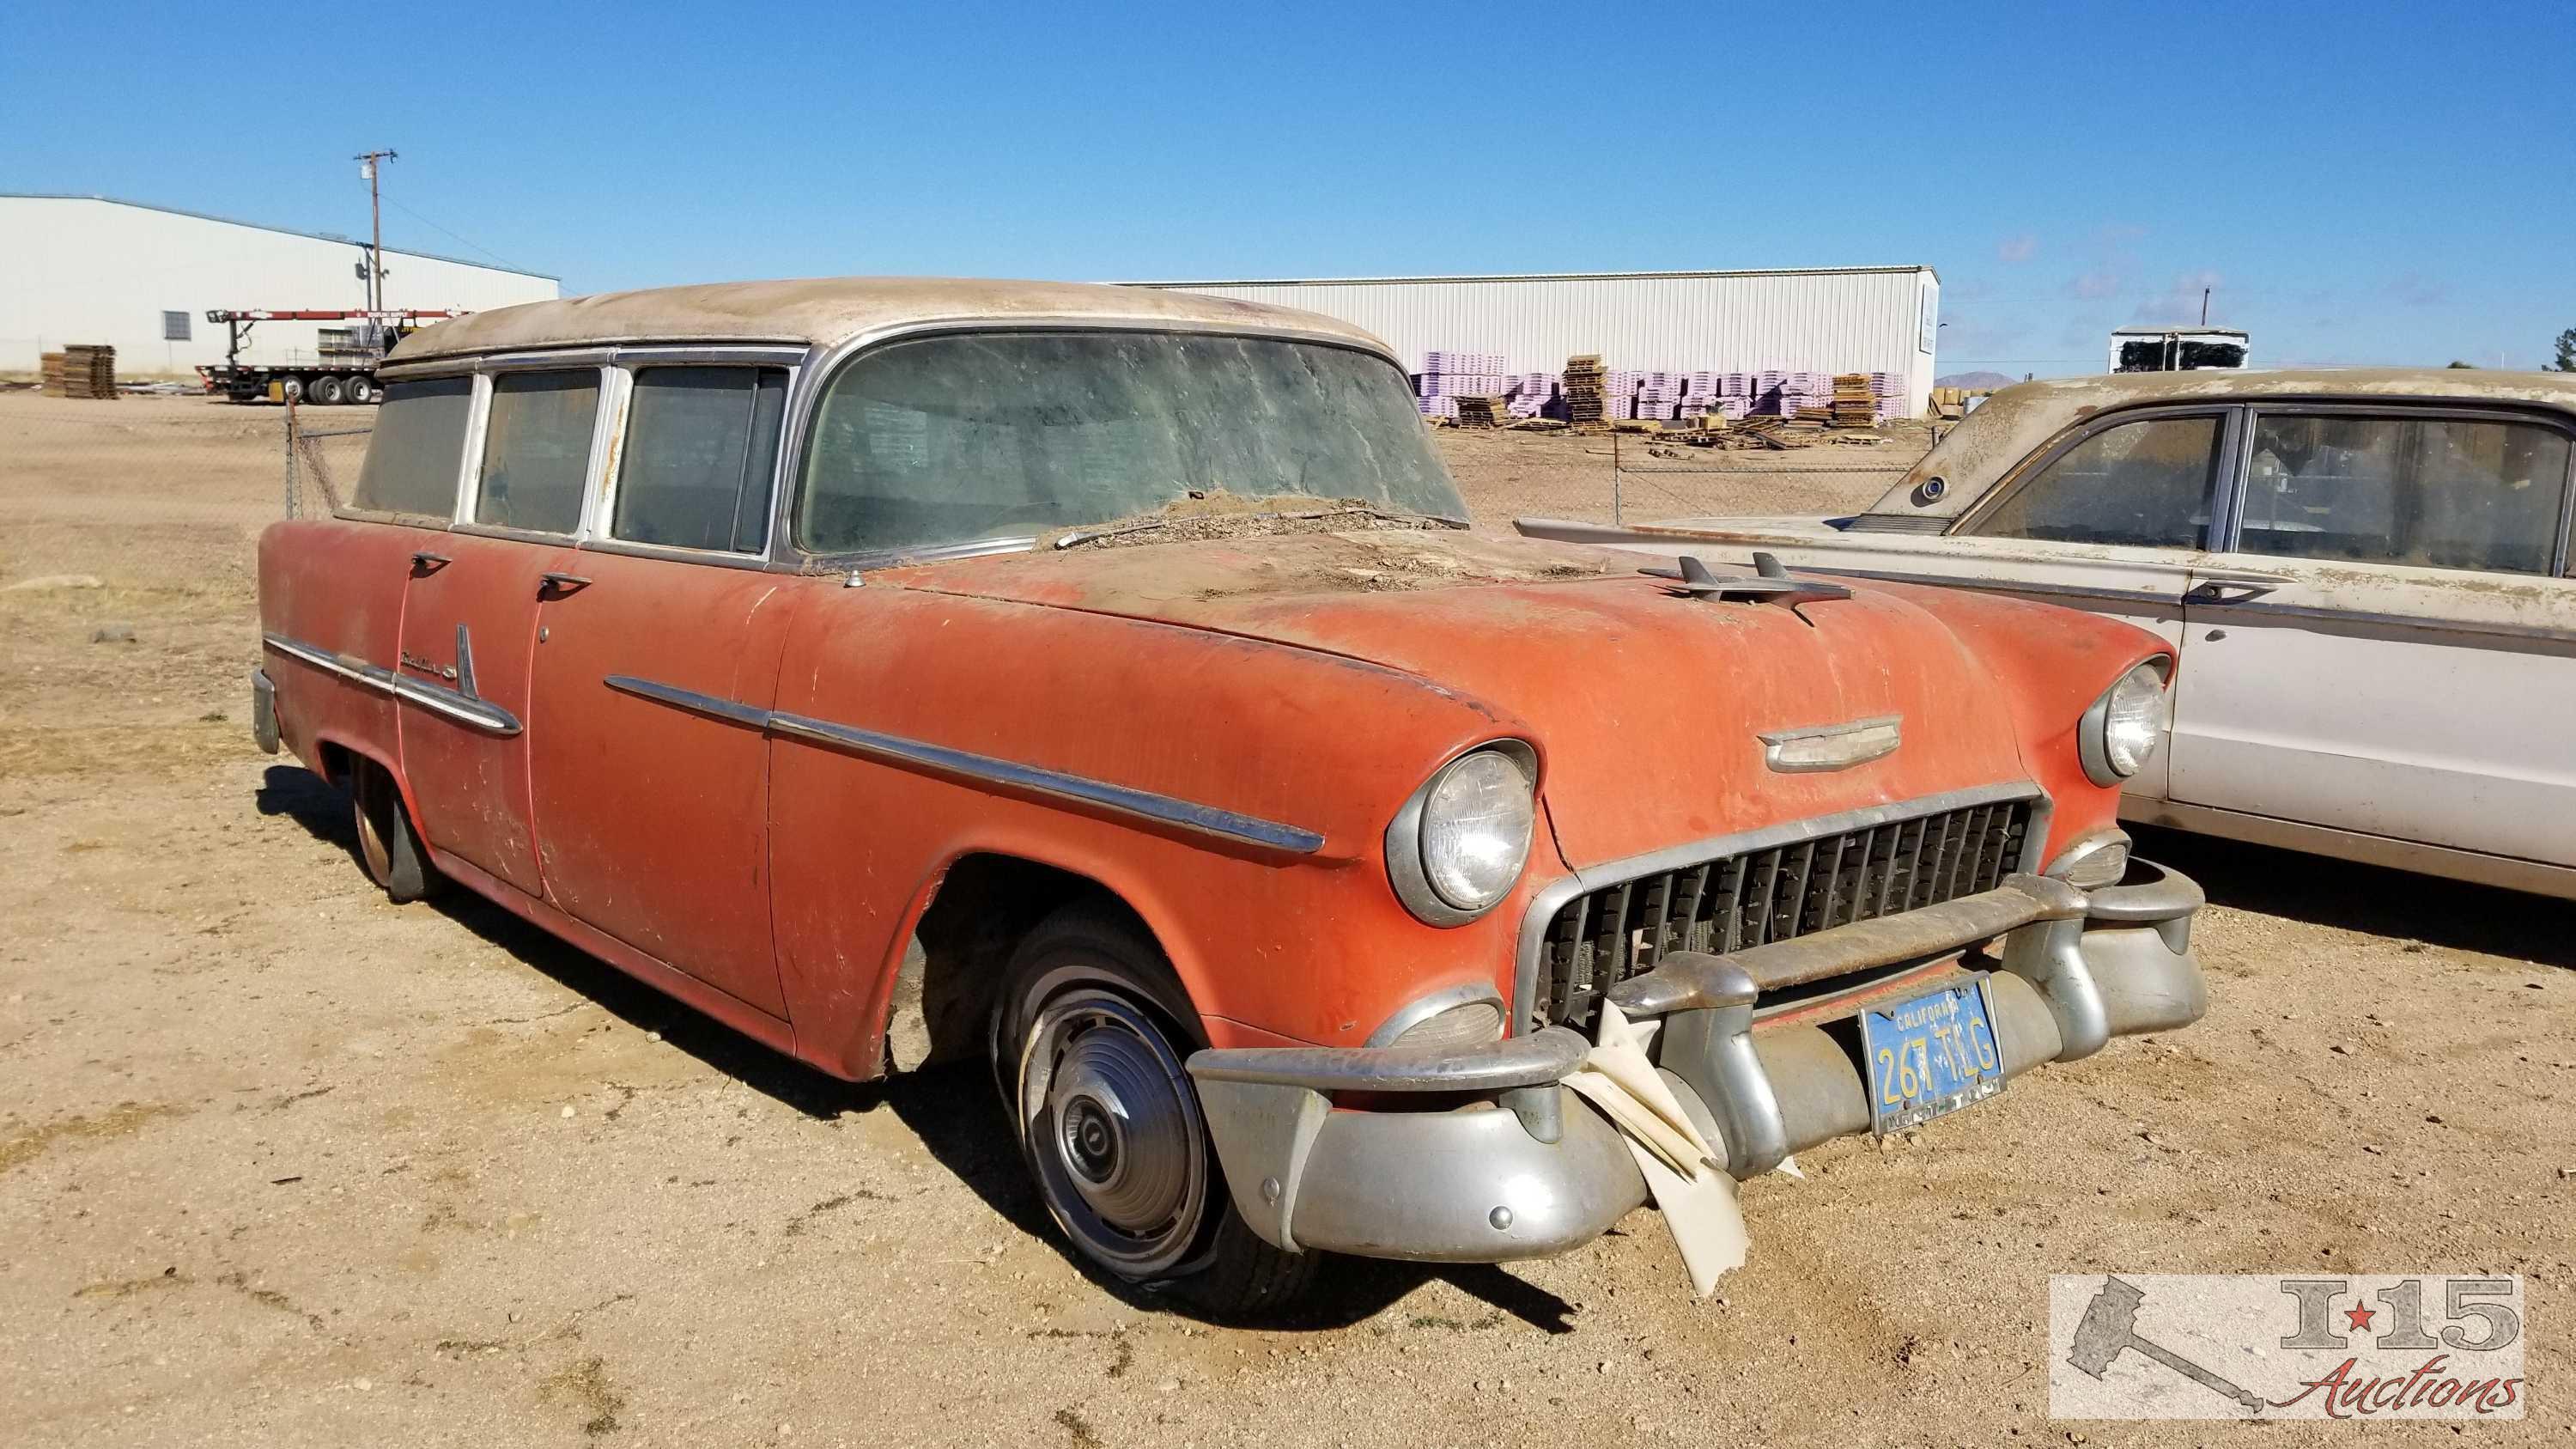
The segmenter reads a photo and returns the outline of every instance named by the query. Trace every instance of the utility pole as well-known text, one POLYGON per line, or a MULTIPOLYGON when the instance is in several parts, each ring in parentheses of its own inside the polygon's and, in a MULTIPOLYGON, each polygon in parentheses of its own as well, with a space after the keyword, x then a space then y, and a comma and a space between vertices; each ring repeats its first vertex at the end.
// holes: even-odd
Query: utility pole
POLYGON ((359 154, 356 158, 362 162, 362 176, 370 186, 372 237, 369 270, 369 311, 383 310, 382 281, 383 272, 381 232, 381 210, 378 168, 379 161, 397 159, 398 153, 391 148, 359 154))
POLYGON ((2200 315, 2200 325, 2207 326, 2209 305, 2212 289, 2205 286, 2200 315))

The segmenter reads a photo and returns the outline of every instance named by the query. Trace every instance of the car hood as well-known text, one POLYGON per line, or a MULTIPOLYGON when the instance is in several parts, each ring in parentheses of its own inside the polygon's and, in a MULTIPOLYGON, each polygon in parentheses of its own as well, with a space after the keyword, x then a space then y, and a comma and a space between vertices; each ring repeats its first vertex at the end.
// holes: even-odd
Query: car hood
POLYGON ((1542 791, 1565 863, 1580 869, 1644 851, 1787 821, 2029 778, 1996 681, 1919 597, 1855 585, 1851 597, 1786 604, 1683 596, 1638 571, 1637 555, 1479 532, 1370 530, 1000 555, 883 570, 869 582, 1138 618, 1322 651, 1410 673, 1488 714, 1495 734, 1526 736, 1542 753, 1542 791), (1787 773, 1769 766, 1760 734, 1895 716, 1902 725, 1894 753, 1837 770, 1787 773))

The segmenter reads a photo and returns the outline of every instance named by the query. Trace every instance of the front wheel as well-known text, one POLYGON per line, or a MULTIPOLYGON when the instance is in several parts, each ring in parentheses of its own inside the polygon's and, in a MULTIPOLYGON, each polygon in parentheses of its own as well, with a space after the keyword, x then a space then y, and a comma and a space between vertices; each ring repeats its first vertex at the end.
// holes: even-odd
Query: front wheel
POLYGON ((1257 1238, 1234 1210, 1183 1061, 1196 1040, 1183 1024, 1196 1021, 1164 958, 1144 934, 1111 913, 1077 905, 1055 914, 1032 931, 1016 953, 994 1031, 996 1069, 1027 1161, 1050 1213, 1082 1256, 1125 1282, 1163 1285, 1212 1313, 1257 1314, 1286 1304, 1312 1281, 1318 1254, 1286 1254, 1257 1238))

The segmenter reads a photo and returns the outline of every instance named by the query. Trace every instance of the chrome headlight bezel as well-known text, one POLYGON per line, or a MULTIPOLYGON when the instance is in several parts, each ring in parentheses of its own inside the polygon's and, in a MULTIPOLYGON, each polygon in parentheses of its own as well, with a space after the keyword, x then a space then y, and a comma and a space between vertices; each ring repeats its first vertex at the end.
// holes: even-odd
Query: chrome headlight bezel
POLYGON ((1458 926, 1480 919, 1508 898, 1526 870, 1529 848, 1535 837, 1537 760, 1535 749, 1522 740, 1502 739, 1479 744, 1444 760, 1404 802, 1387 828, 1384 841, 1389 883, 1400 902, 1418 919, 1435 926, 1458 926), (1483 754, 1499 755, 1517 769, 1529 791, 1531 824, 1521 843, 1519 859, 1503 885, 1483 902, 1454 900, 1434 886, 1425 858, 1426 815, 1432 795, 1446 777, 1464 762, 1483 754))
POLYGON ((2168 694, 2172 676, 2170 661, 2161 655, 2132 666, 2090 705, 2079 722, 2077 733, 2080 761, 2086 777, 2098 786, 2116 787, 2135 777, 2153 757, 2169 727, 2168 694), (2114 712, 2124 691, 2134 691, 2142 686, 2150 690, 2157 723, 2157 742, 2149 745, 2128 769, 2123 770, 2108 738, 2114 712))

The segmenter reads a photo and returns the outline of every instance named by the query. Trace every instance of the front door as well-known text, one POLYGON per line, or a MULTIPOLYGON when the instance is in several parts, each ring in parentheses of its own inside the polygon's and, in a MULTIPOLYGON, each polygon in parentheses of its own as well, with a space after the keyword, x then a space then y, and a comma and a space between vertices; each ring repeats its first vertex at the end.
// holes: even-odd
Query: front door
POLYGON ((2576 718, 2576 584, 2561 577, 2560 527, 2569 482, 2570 436, 2552 424, 2467 410, 2413 409, 2402 412, 2283 406, 2253 412, 2234 549, 2204 561, 2189 597, 2170 771, 2172 799, 2313 825, 2557 864, 2576 865, 2576 757, 2567 722, 2576 718))
POLYGON ((771 366, 642 365, 634 371, 612 486, 594 529, 602 541, 573 553, 569 578, 539 608, 532 698, 544 728, 531 737, 535 824, 549 900, 570 915, 771 1015, 785 1015, 771 932, 767 821, 769 744, 763 728, 793 607, 806 591, 829 583, 763 569, 787 373, 771 366))

